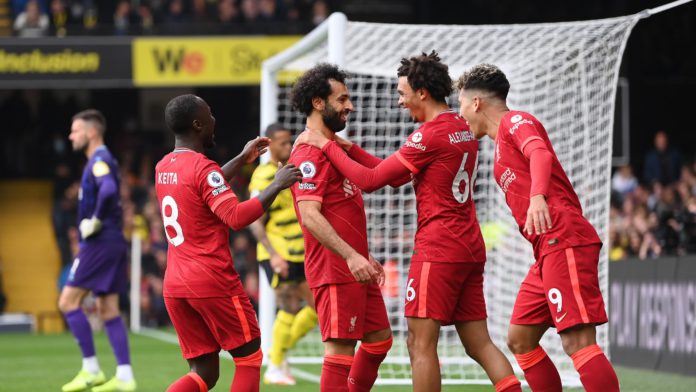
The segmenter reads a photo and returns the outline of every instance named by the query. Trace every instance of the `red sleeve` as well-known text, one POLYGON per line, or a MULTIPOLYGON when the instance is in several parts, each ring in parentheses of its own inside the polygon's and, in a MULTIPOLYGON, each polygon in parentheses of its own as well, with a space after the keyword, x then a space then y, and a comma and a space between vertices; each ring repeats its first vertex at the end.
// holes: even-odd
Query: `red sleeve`
POLYGON ((353 143, 351 147, 347 152, 349 157, 353 160, 362 165, 369 168, 375 168, 383 160, 374 156, 357 145, 358 144, 353 143))
POLYGON ((262 216, 264 212, 261 202, 256 198, 240 203, 223 176, 220 167, 212 161, 206 160, 201 169, 196 172, 199 173, 198 184, 199 191, 203 199, 210 210, 228 226, 235 230, 239 230, 245 227, 262 216))
POLYGON ((551 176, 551 171, 553 163, 553 155, 548 149, 546 145, 542 140, 534 139, 527 143, 523 151, 524 155, 529 159, 531 180, 530 198, 536 195, 540 195, 548 196, 548 189, 551 176))
POLYGON ((431 163, 437 155, 437 149, 433 139, 433 132, 425 125, 418 130, 410 135, 404 144, 395 155, 400 162, 413 174, 417 174, 431 163))
MULTIPOLYGON (((369 168, 374 168, 378 166, 383 160, 370 154, 370 153, 366 151, 356 144, 354 143, 351 147, 347 152, 349 157, 353 160, 362 165, 369 168)), ((409 170, 404 176, 394 179, 387 184, 395 188, 399 187, 411 181, 411 174, 409 170)))
POLYGON ((296 201, 308 200, 322 202, 325 194, 330 186, 331 176, 331 165, 320 149, 304 145, 300 145, 291 157, 290 162, 296 165, 302 173, 302 182, 297 182, 292 186, 292 190, 296 197, 296 201))
POLYGON ((543 142, 544 140, 539 129, 535 125, 530 116, 523 113, 517 113, 512 116, 506 121, 508 126, 505 137, 509 137, 513 144, 523 153, 527 144, 534 140, 539 140, 543 142))
POLYGON ((398 159, 395 154, 382 161, 375 168, 368 168, 353 160, 344 152, 338 144, 334 142, 330 142, 324 146, 323 151, 334 166, 352 182, 362 190, 366 192, 371 192, 381 188, 393 181, 409 174, 409 170, 398 159))

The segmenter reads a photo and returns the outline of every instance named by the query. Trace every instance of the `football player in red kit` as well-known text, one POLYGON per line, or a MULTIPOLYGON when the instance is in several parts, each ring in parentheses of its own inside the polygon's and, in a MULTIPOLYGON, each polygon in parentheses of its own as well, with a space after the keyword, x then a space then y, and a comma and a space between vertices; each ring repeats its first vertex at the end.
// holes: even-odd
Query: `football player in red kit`
POLYGON ((590 392, 602 391, 611 392, 620 390, 614 369, 596 342, 596 326, 608 322, 598 278, 599 254, 602 244, 593 226, 583 217, 581 204, 551 145, 548 135, 542 124, 529 113, 508 109, 506 99, 510 85, 504 73, 495 66, 482 63, 465 72, 455 84, 459 91, 460 113, 469 123, 477 138, 487 135, 495 141, 494 178, 505 194, 506 201, 524 237, 532 244, 536 261, 521 286, 514 307, 508 334, 508 346, 515 356, 532 390, 560 392, 562 388, 558 371, 539 344, 540 339, 549 327, 555 327, 561 338, 564 350, 572 359, 585 389, 590 392))
MULTIPOLYGON (((291 188, 297 214, 303 229, 305 244, 305 268, 307 281, 314 297, 325 351, 320 384, 320 390, 330 392, 367 392, 371 389, 378 375, 378 369, 392 345, 391 330, 385 306, 378 283, 384 280, 383 268, 368 253, 366 218, 361 190, 337 170, 318 148, 304 144, 294 147, 289 162, 299 167, 304 180, 291 188), (361 343, 358 350, 354 348, 359 339, 361 343)), ((345 82, 347 75, 332 64, 319 64, 306 72, 293 86, 292 106, 306 117, 306 126, 330 137, 344 128, 353 107, 345 82)))
POLYGON ((204 149, 214 145, 214 130, 215 120, 208 105, 199 97, 189 94, 176 97, 167 104, 165 111, 165 121, 175 137, 175 149, 163 157, 156 167, 156 192, 169 245, 164 283, 165 304, 178 335, 184 358, 188 360, 191 372, 168 387, 167 392, 204 392, 215 386, 219 373, 219 349, 229 351, 235 362, 236 368, 231 390, 237 392, 259 392, 260 367, 262 360, 259 331, 256 316, 233 265, 228 243, 229 227, 239 230, 261 217, 280 191, 290 186, 301 178, 299 170, 291 164, 279 169, 272 184, 256 197, 240 203, 225 179, 231 177, 243 163, 253 161, 269 141, 258 138, 247 144, 243 153, 222 168, 203 154, 204 149))

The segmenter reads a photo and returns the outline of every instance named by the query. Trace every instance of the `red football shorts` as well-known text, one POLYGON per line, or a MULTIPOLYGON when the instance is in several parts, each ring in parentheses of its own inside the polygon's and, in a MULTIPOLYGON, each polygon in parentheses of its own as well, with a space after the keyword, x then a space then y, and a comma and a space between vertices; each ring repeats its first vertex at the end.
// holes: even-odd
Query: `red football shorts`
POLYGON ((218 352, 222 349, 229 351, 260 337, 260 333, 255 312, 246 294, 242 294, 233 297, 217 298, 164 298, 167 310, 177 333, 184 359, 191 359, 209 353, 218 352))
POLYGON ((368 333, 390 328, 388 317, 380 289, 377 284, 363 284, 355 282, 348 283, 323 285, 312 289, 323 342, 329 339, 347 339, 360 340, 368 333))
POLYGON ((511 324, 528 325, 536 325, 541 324, 555 326, 558 332, 580 324, 590 324, 599 325, 607 322, 607 317, 598 279, 598 263, 601 244, 564 249, 545 255, 531 267, 528 274, 522 283, 515 303, 511 319, 511 324))
POLYGON ((411 263, 407 280, 405 317, 428 318, 440 321, 442 325, 450 325, 458 321, 466 321, 483 320, 487 318, 486 308, 483 287, 484 262, 470 263, 420 262, 411 263))

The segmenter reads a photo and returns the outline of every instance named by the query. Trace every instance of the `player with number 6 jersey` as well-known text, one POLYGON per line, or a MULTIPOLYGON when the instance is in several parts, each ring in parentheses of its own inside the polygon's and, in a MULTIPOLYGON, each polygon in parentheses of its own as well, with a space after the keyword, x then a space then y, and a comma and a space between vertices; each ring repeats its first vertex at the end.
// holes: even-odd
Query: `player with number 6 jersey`
POLYGON ((268 144, 268 140, 258 138, 248 143, 243 152, 222 168, 203 154, 204 149, 214 145, 214 117, 205 101, 193 95, 183 95, 170 100, 165 111, 165 120, 175 136, 175 150, 163 157, 156 167, 156 192, 169 245, 164 282, 165 304, 178 335, 184 358, 188 360, 191 372, 168 387, 167 392, 195 392, 206 391, 217 383, 219 363, 218 352, 222 349, 229 351, 237 365, 231 390, 246 392, 258 391, 262 354, 260 348, 260 335, 255 314, 233 265, 228 243, 229 229, 239 230, 261 217, 282 189, 286 189, 300 178, 299 170, 291 165, 279 169, 274 182, 256 197, 240 203, 225 179, 234 176, 243 163, 254 161, 268 144))
POLYGON ((408 345, 412 366, 414 391, 437 391, 441 389, 440 371, 437 353, 437 339, 441 326, 454 324, 467 353, 484 368, 498 391, 520 391, 520 385, 507 359, 489 338, 486 321, 487 316, 483 288, 483 275, 486 258, 485 247, 477 219, 473 196, 478 162, 478 141, 470 131, 467 123, 447 106, 446 99, 453 89, 447 66, 441 63, 437 53, 402 59, 398 74, 399 104, 409 110, 411 117, 423 125, 410 135, 398 151, 384 160, 374 157, 356 145, 336 137, 333 141, 310 129, 299 136, 297 143, 305 143, 321 149, 332 165, 363 191, 370 192, 388 185, 399 186, 411 180, 415 189, 418 218, 414 249, 407 281, 405 314, 408 319, 409 336, 408 345))
POLYGON ((572 359, 585 389, 590 392, 619 390, 618 380, 613 368, 596 342, 596 325, 608 322, 598 278, 598 265, 601 242, 594 228, 583 216, 580 202, 552 147, 548 134, 540 122, 528 113, 508 109, 506 99, 510 85, 504 73, 494 65, 481 64, 464 73, 458 81, 460 113, 469 122, 478 139, 486 135, 495 140, 494 174, 523 236, 533 245, 536 261, 521 285, 513 310, 508 336, 508 346, 515 356, 532 390, 539 391, 559 392, 563 389, 558 371, 538 343, 549 327, 555 327, 561 336, 564 350, 572 359))

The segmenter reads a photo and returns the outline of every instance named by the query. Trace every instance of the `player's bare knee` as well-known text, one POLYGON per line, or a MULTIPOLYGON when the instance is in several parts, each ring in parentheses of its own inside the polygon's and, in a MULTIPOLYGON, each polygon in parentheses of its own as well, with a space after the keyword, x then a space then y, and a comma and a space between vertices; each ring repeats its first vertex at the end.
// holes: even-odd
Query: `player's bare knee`
POLYGON ((509 349, 513 354, 522 354, 530 352, 534 350, 538 345, 536 342, 531 342, 513 333, 508 333, 506 344, 509 349))
POLYGON ((580 350, 596 343, 595 333, 592 327, 582 326, 578 326, 578 327, 567 330, 560 333, 562 344, 564 351, 567 355, 571 355, 580 350))
POLYGON ((392 335, 391 329, 387 328, 382 330, 371 332, 365 335, 362 342, 369 343, 375 343, 387 341, 392 335))
POLYGON ((407 342, 407 347, 410 353, 421 353, 429 351, 437 351, 437 339, 430 339, 425 336, 426 334, 415 332, 409 328, 407 342))
POLYGON ((71 311, 75 310, 79 308, 81 304, 81 298, 68 292, 67 291, 63 291, 60 296, 58 301, 58 305, 60 312, 67 313, 71 311))

